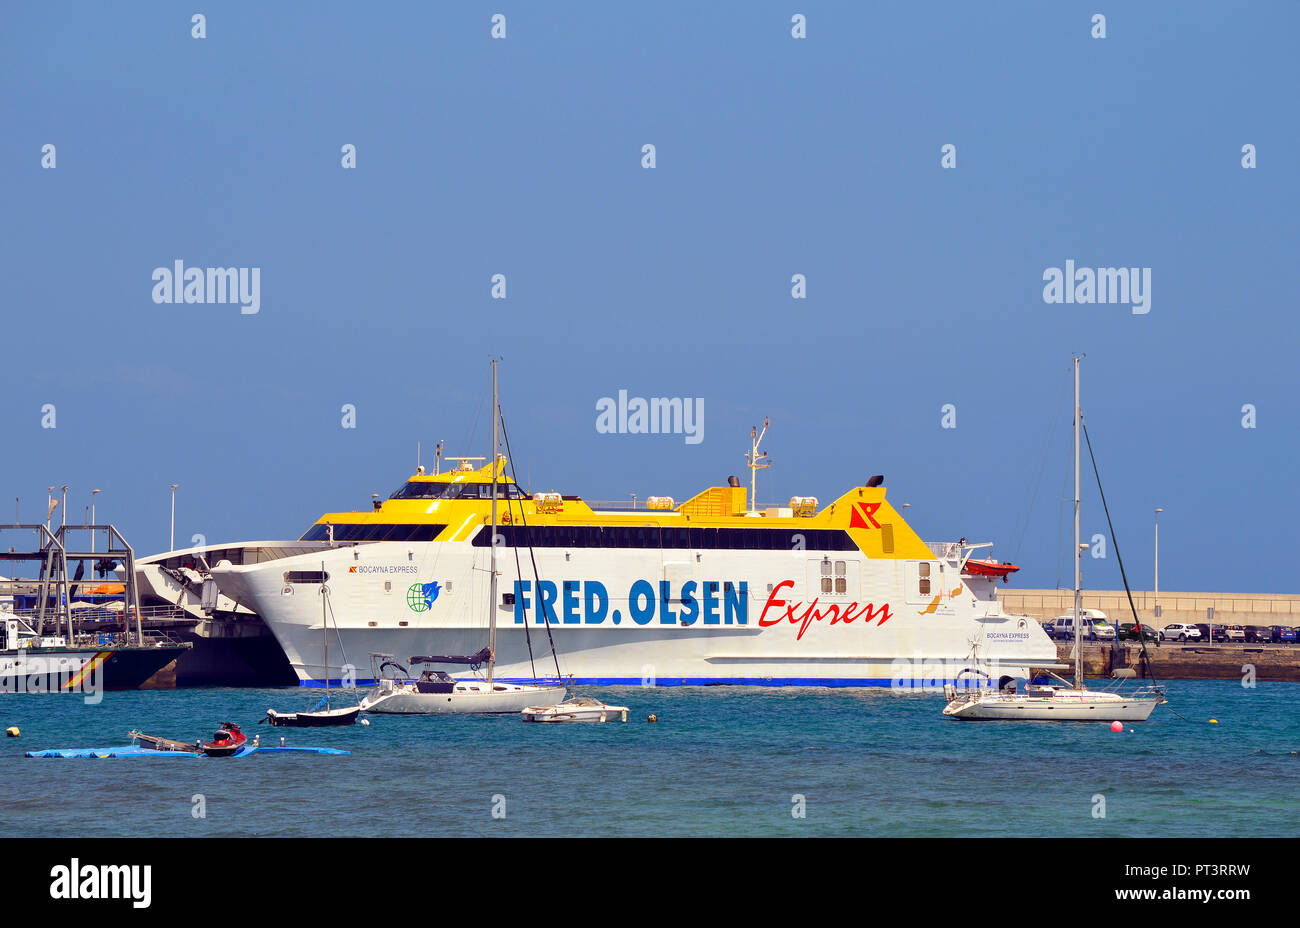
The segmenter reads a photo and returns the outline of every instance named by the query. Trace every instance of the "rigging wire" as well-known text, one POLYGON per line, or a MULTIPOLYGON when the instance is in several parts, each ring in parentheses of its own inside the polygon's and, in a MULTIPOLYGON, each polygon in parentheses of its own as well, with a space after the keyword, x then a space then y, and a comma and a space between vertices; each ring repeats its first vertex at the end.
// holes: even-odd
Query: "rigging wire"
POLYGON ((1012 550, 1012 562, 1017 561, 1030 525, 1035 504, 1050 455, 1050 448, 1053 441, 1060 418, 1053 416, 1042 454, 1042 460, 1027 510, 1015 544, 1012 550))
MULTIPOLYGON (((1070 449, 1067 444, 1067 465, 1063 470, 1063 484, 1058 504, 1058 530, 1057 534, 1058 548, 1058 553, 1056 589, 1062 589, 1062 576, 1065 544, 1064 537, 1065 532, 1064 519, 1065 503, 1074 501, 1066 497, 1071 466, 1069 462, 1069 455, 1070 449)), ((1070 416, 1073 420, 1073 412, 1070 416)))
MULTIPOLYGON (((332 605, 332 599, 329 593, 328 586, 323 585, 323 594, 325 598, 326 607, 333 622, 337 640, 343 657, 344 667, 352 666, 348 660, 339 628, 332 605)), ((355 681, 355 671, 353 677, 353 689, 356 690, 355 681)), ((329 670, 328 665, 325 669, 326 675, 328 677, 329 670)))
MULTIPOLYGON (((467 449, 473 447, 472 442, 476 435, 483 404, 484 404, 484 397, 480 395, 479 403, 466 436, 466 442, 461 446, 467 449)), ((495 454, 495 448, 493 453, 495 454)))
MULTIPOLYGON (((555 666, 558 681, 563 682, 563 678, 559 665, 547 609, 543 603, 539 608, 546 628, 547 636, 555 666)), ((518 487, 517 474, 504 421, 504 414, 500 413, 502 433, 505 445, 512 479, 518 487)), ((539 602, 541 602, 540 579, 533 546, 529 544, 529 552, 534 576, 535 588, 539 602)), ((521 524, 527 529, 526 517, 523 512, 524 508, 521 500, 520 511, 521 524)), ((528 621, 525 615, 525 628, 528 621)))
MULTIPOLYGON (((1102 487, 1099 472, 1085 422, 1081 415, 1080 420, 1097 484, 1100 497, 1106 517, 1111 540, 1134 621, 1147 672, 1154 685, 1159 685, 1146 645, 1145 636, 1142 631, 1142 624, 1138 616, 1115 535, 1113 525, 1102 487)), ((1185 721, 1191 721, 1168 706, 1166 700, 1163 704, 1174 714, 1185 721)))

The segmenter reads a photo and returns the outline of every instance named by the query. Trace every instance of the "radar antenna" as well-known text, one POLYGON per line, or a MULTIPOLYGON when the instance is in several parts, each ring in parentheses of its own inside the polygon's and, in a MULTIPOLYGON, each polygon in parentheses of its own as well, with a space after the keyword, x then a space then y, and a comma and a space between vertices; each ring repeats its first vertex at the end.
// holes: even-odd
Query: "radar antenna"
POLYGON ((768 456, 767 452, 759 452, 759 447, 769 426, 769 419, 765 416, 763 429, 760 433, 756 426, 751 428, 751 451, 745 455, 747 464, 751 471, 751 493, 749 511, 755 513, 757 500, 756 487, 756 477, 758 469, 770 467, 770 463, 766 460, 768 456))

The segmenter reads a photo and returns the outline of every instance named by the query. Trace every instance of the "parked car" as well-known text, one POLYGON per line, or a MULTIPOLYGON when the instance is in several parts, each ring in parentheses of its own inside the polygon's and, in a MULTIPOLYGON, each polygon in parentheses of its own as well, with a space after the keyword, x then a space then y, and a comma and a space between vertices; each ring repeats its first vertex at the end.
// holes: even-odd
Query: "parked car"
POLYGON ((1288 642, 1295 642, 1297 639, 1297 633, 1292 627, 1276 625, 1269 627, 1270 635, 1270 641, 1275 643, 1288 642))
POLYGON ((1202 634, 1198 626, 1180 623, 1171 623, 1163 628, 1160 633, 1161 640, 1194 641, 1201 641, 1202 634))
MULTIPOLYGON (((1081 611, 1080 620, 1080 636, 1091 641, 1112 641, 1116 639, 1116 629, 1108 623, 1105 614, 1100 610, 1086 609, 1081 611)), ((1053 622, 1051 635, 1055 638, 1069 640, 1074 639, 1074 615, 1070 614, 1056 617, 1053 622)))
POLYGON ((1122 640, 1139 640, 1138 630, 1140 629, 1142 638, 1148 641, 1160 641, 1159 631, 1149 624, 1143 623, 1139 625, 1132 622, 1119 624, 1118 631, 1118 637, 1122 640))
POLYGON ((1223 627, 1224 639, 1229 642, 1245 642, 1245 630, 1243 626, 1239 625, 1228 625, 1223 627))
POLYGON ((1270 629, 1266 626, 1248 625, 1244 627, 1245 641, 1250 642, 1265 643, 1271 641, 1271 636, 1270 629))
POLYGON ((1196 627, 1200 630, 1202 636, 1201 640, 1211 643, 1220 643, 1226 641, 1226 626, 1218 624, 1197 623, 1196 627))

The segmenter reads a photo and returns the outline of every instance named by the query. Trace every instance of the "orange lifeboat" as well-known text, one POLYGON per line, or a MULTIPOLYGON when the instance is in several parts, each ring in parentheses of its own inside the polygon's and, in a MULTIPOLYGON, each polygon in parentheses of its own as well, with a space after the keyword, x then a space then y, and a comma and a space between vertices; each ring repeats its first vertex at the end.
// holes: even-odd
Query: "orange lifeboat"
POLYGON ((1004 583, 1008 582, 1009 574, 1019 570, 1017 565, 989 560, 968 559, 963 568, 964 572, 976 576, 982 576, 1002 579, 1004 583))

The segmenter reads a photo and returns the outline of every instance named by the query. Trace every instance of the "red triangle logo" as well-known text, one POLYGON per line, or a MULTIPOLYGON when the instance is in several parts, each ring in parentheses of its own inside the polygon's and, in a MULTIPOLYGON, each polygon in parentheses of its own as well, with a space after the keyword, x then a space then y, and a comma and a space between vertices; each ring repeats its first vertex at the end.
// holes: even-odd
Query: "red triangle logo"
POLYGON ((851 515, 850 528, 879 529, 880 525, 874 518, 874 514, 880 507, 881 503, 855 503, 851 515))

